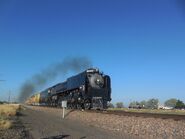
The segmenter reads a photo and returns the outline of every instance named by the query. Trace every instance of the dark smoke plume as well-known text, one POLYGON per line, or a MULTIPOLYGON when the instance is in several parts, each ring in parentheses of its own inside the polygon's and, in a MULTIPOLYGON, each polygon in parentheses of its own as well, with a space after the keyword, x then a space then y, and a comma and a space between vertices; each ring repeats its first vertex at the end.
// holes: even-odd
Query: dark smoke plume
POLYGON ((69 72, 71 71, 76 73, 84 70, 92 66, 91 63, 91 61, 85 57, 80 57, 76 58, 68 58, 64 59, 61 63, 59 63, 51 65, 50 66, 39 73, 32 76, 31 78, 24 82, 22 86, 21 87, 19 98, 20 103, 21 102, 24 102, 27 98, 35 92, 42 88, 43 87, 48 83, 52 81, 57 77, 60 76, 64 76, 69 72))

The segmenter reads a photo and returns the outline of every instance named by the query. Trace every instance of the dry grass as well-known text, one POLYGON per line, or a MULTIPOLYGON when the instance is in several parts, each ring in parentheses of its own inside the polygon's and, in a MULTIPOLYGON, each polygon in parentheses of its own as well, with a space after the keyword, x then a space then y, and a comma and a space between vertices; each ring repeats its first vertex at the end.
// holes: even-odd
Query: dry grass
POLYGON ((108 110, 117 110, 129 112, 133 112, 144 113, 149 113, 164 114, 168 114, 181 115, 185 115, 185 110, 179 110, 173 109, 175 110, 169 110, 155 109, 135 109, 121 108, 112 108, 108 110))
POLYGON ((10 120, 6 120, 2 119, 1 121, 0 119, 0 129, 3 130, 8 129, 12 126, 12 122, 10 120))
POLYGON ((9 104, 11 105, 6 104, 4 105, 0 105, 0 127, 1 131, 3 129, 7 129, 11 127, 12 126, 12 122, 8 119, 11 119, 9 118, 16 115, 18 110, 20 109, 20 105, 16 104, 9 104))

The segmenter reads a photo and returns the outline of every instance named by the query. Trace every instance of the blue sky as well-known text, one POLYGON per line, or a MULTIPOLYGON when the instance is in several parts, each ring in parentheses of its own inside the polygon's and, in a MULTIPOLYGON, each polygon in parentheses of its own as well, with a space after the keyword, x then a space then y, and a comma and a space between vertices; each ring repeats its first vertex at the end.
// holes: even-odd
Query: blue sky
POLYGON ((0 79, 6 79, 6 82, 0 82, 0 99, 7 99, 7 93, 10 89, 14 97, 18 95, 20 85, 32 75, 39 72, 44 68, 51 64, 62 60, 67 56, 74 57, 85 56, 92 60, 94 66, 99 68, 112 77, 112 94, 113 102, 122 101, 126 103, 130 101, 147 99, 152 98, 159 98, 162 102, 167 99, 174 97, 185 101, 185 9, 185 3, 180 0, 125 0, 81 0, 77 1, 67 0, 51 0, 30 0, 26 1, 22 0, 15 1, 11 0, 1 0, 0 5, 0 79))

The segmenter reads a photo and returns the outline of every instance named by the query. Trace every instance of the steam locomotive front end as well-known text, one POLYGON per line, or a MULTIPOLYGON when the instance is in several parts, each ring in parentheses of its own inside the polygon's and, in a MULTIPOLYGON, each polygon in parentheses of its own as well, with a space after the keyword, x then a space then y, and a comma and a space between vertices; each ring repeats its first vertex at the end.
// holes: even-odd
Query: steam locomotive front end
POLYGON ((110 101, 111 101, 111 92, 110 81, 110 77, 98 71, 100 70, 97 69, 90 69, 86 71, 87 73, 87 83, 88 81, 87 91, 88 95, 91 99, 91 104, 93 108, 101 108, 105 109, 107 106, 107 102, 110 101))

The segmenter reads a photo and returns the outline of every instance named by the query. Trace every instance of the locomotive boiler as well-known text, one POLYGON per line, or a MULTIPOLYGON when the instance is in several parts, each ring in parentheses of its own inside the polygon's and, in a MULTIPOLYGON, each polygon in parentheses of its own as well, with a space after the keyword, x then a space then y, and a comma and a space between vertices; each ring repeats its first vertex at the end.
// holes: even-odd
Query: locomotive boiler
MULTIPOLYGON (((56 106, 60 107, 62 102, 63 101, 67 101, 67 107, 73 109, 92 109, 90 108, 97 109, 106 109, 107 107, 107 103, 112 100, 111 99, 111 80, 109 76, 102 73, 97 69, 94 68, 88 69, 81 73, 77 75, 71 77, 66 80, 65 82, 59 83, 51 87, 50 87, 36 95, 31 97, 32 99, 30 100, 33 100, 31 103, 32 105, 37 104, 47 106, 56 106), (39 95, 39 101, 35 102, 33 101, 38 99, 39 95), (33 99, 34 96, 35 96, 38 98, 37 99, 33 99)), ((28 102, 30 102, 29 99, 28 102)))

